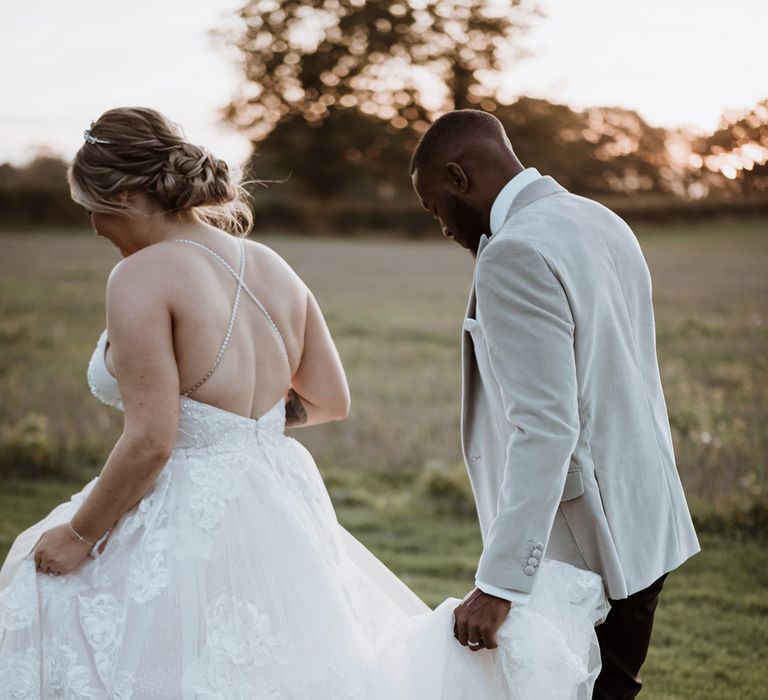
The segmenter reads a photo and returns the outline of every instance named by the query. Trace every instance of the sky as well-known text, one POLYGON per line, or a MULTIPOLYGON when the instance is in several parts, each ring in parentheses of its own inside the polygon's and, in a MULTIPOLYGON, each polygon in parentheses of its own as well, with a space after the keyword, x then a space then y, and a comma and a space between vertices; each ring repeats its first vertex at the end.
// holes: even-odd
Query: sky
MULTIPOLYGON (((213 43, 208 34, 210 28, 232 25, 232 14, 242 0, 131 0, 78 0, 74 2, 0 0, 0 162, 24 163, 44 144, 69 159, 81 144, 83 130, 104 111, 115 106, 141 105, 155 107, 183 126, 189 140, 205 145, 235 167, 249 155, 247 139, 220 123, 216 111, 225 105, 240 81, 234 54, 213 43)), ((539 0, 546 15, 524 39, 532 57, 516 62, 499 82, 509 99, 521 95, 544 98, 581 108, 592 105, 619 106, 637 110, 652 126, 684 126, 700 131, 714 130, 723 111, 747 108, 768 96, 768 6, 764 0, 575 0, 539 0)))

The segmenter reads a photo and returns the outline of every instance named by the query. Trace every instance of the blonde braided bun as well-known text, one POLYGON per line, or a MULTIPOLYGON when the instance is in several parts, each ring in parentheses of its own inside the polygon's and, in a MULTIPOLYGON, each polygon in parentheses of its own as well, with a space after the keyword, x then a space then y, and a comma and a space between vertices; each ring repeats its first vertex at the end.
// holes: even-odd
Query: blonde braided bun
POLYGON ((240 183, 232 179, 227 163, 203 147, 188 142, 179 126, 157 111, 149 108, 114 108, 101 115, 90 127, 91 135, 108 143, 83 143, 69 166, 67 175, 73 200, 90 210, 130 215, 134 210, 120 199, 121 192, 138 193, 151 197, 167 215, 180 214, 193 210, 205 221, 237 235, 245 235, 250 231, 253 221, 247 193, 240 183))

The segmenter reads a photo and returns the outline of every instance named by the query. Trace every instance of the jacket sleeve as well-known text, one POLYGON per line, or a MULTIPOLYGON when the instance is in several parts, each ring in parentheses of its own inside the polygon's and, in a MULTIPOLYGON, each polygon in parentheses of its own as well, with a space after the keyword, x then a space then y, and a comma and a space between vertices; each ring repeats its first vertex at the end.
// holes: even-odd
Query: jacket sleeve
POLYGON ((580 429, 574 347, 574 323, 564 289, 541 254, 527 242, 513 239, 501 239, 490 243, 481 253, 476 276, 477 314, 485 338, 491 370, 499 386, 505 418, 510 428, 496 518, 489 528, 476 575, 477 580, 505 589, 530 593, 546 547, 563 491, 571 456, 576 445, 580 429))

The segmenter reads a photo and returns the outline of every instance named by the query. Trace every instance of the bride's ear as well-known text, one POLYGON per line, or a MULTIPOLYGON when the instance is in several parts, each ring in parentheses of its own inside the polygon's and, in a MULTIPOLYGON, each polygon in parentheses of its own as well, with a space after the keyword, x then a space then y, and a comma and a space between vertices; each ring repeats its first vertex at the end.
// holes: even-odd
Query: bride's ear
POLYGON ((131 205, 135 205, 135 198, 132 193, 127 190, 122 190, 118 192, 117 199, 119 204, 124 207, 127 207, 131 205))
POLYGON ((150 197, 139 191, 121 190, 118 195, 121 205, 126 206, 132 211, 135 216, 136 212, 146 216, 154 215, 158 209, 156 203, 150 197))

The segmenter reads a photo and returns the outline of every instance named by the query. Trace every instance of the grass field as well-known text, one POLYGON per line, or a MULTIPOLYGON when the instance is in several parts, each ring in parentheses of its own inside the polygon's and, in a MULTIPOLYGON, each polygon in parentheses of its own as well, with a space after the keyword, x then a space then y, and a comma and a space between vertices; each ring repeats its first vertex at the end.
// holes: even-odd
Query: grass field
MULTIPOLYGON (((341 476, 373 472, 406 482, 422 472, 461 474, 458 433, 459 395, 459 331, 472 271, 472 258, 444 240, 435 243, 323 240, 264 236, 263 240, 277 249, 309 283, 321 303, 347 369, 353 398, 352 416, 343 423, 302 430, 300 435, 324 470, 341 476)), ((724 520, 758 518, 766 499, 768 430, 768 221, 734 222, 725 220, 702 225, 638 229, 639 237, 653 274, 659 356, 680 472, 696 513, 701 520, 721 513, 724 520)), ((109 243, 93 235, 0 234, 0 392, 0 474, 94 473, 119 432, 120 413, 104 408, 91 397, 84 377, 87 361, 104 324, 104 282, 118 255, 109 243)))
MULTIPOLYGON (((749 221, 716 220, 705 224, 636 228, 653 275, 660 362, 680 471, 703 538, 704 551, 669 579, 645 676, 648 699, 765 698, 764 670, 768 661, 768 555, 755 532, 767 523, 768 472, 768 221, 749 221)), ((258 236, 285 257, 313 288, 324 310, 348 372, 354 403, 348 421, 295 432, 316 457, 343 522, 432 605, 448 595, 462 596, 472 579, 480 544, 458 444, 460 324, 472 271, 472 259, 448 243, 324 240, 258 236)), ((0 555, 19 532, 97 473, 120 428, 120 415, 91 398, 85 379, 86 364, 104 323, 104 281, 118 255, 109 244, 89 234, 33 233, 0 235, 0 470, 5 488, 0 496, 0 555)))

